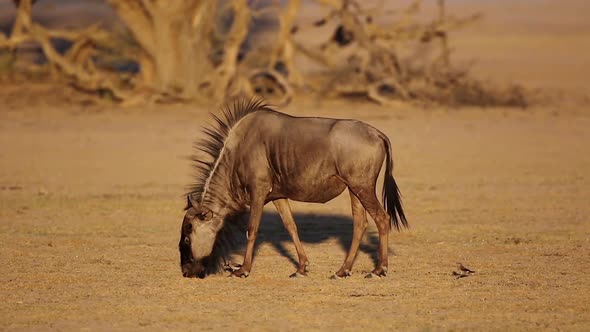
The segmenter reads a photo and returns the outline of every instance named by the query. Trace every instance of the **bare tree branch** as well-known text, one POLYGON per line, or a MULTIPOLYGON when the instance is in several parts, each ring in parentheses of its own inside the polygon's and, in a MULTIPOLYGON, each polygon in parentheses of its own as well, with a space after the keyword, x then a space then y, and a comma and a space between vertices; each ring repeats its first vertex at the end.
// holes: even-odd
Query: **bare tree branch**
POLYGON ((290 0, 284 10, 280 13, 279 18, 280 27, 278 37, 270 58, 270 68, 276 70, 280 61, 285 68, 288 75, 288 80, 296 86, 303 86, 303 77, 300 72, 296 67, 294 62, 295 50, 291 33, 295 19, 300 7, 301 1, 299 0, 290 0))
POLYGON ((251 16, 250 10, 246 0, 232 0, 231 2, 234 15, 233 23, 224 43, 224 57, 222 63, 216 70, 216 77, 212 80, 215 82, 213 86, 214 96, 220 100, 226 94, 230 80, 236 75, 238 54, 240 47, 246 38, 248 33, 251 16))
POLYGON ((152 54, 157 46, 155 43, 153 22, 152 21, 151 14, 146 7, 143 6, 143 3, 135 0, 108 0, 108 2, 118 15, 126 24, 127 28, 131 31, 135 39, 141 46, 147 54, 152 54))

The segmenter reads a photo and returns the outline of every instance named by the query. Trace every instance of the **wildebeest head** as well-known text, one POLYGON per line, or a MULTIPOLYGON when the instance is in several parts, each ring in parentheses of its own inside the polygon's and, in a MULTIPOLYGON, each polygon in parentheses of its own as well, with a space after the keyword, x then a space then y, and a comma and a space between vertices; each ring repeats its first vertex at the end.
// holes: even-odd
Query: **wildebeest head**
POLYGON ((180 256, 182 272, 184 277, 195 277, 204 278, 207 273, 211 271, 216 263, 212 255, 217 235, 223 225, 223 218, 218 214, 193 202, 189 194, 187 197, 187 209, 182 223, 181 234, 179 245, 180 256))

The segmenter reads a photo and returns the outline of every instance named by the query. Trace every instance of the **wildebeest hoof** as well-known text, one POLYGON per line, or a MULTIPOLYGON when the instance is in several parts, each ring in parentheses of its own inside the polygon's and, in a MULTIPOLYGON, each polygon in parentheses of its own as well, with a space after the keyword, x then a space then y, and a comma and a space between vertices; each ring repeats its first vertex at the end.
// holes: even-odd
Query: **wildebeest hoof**
POLYGON ((240 268, 240 269, 234 271, 229 275, 232 277, 234 277, 245 278, 249 276, 249 272, 247 271, 245 271, 240 268))
POLYGON ((345 270, 343 271, 339 271, 334 274, 331 278, 332 279, 343 279, 351 276, 351 272, 349 270, 345 270))
POLYGON ((385 269, 375 269, 370 273, 365 276, 365 278, 377 278, 386 277, 387 275, 387 273, 385 269))
POLYGON ((288 277, 292 278, 295 278, 306 277, 307 275, 298 271, 293 273, 288 277))
POLYGON ((240 264, 234 264, 230 261, 223 265, 223 270, 229 272, 234 272, 240 269, 242 265, 240 264))
POLYGON ((338 274, 333 274, 330 278, 332 280, 336 280, 345 279, 350 275, 342 276, 343 277, 336 275, 338 274))

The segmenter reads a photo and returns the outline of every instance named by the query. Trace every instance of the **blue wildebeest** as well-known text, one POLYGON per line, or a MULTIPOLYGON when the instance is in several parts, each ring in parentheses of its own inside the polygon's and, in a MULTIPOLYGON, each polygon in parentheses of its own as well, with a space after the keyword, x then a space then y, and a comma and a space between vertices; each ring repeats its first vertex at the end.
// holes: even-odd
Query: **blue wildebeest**
POLYGON ((217 126, 204 130, 208 137, 195 146, 212 157, 205 161, 194 157, 200 175, 187 196, 187 208, 182 224, 179 246, 182 272, 185 277, 203 277, 221 266, 224 261, 234 228, 247 228, 247 241, 243 263, 232 271, 233 276, 247 277, 251 271, 254 248, 264 205, 272 201, 295 245, 299 260, 298 269, 292 276, 306 275, 309 262, 299 238, 288 200, 324 203, 338 196, 348 187, 350 195, 354 225, 351 245, 343 264, 333 277, 340 278, 349 276, 362 238, 367 227, 366 211, 370 214, 377 226, 379 234, 378 264, 369 276, 386 276, 388 266, 388 235, 392 226, 399 230, 401 226, 409 227, 402 208, 399 190, 392 174, 393 168, 390 141, 382 132, 360 121, 310 117, 295 117, 274 111, 259 100, 242 100, 225 109, 223 117, 213 116, 217 126), (383 207, 376 196, 376 182, 384 161, 383 207), (247 226, 243 220, 248 211, 247 226))

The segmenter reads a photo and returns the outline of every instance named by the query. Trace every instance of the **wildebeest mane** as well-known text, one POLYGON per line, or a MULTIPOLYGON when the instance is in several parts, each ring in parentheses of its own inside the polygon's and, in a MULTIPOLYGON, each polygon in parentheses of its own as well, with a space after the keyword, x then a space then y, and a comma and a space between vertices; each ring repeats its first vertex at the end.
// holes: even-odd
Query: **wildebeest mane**
POLYGON ((240 99, 222 108, 222 115, 218 116, 212 113, 211 114, 215 122, 214 126, 208 127, 203 127, 203 132, 205 137, 195 142, 194 146, 198 151, 203 152, 199 155, 193 155, 191 159, 196 170, 195 183, 188 188, 190 195, 200 203, 202 203, 206 194, 212 177, 223 153, 226 140, 234 126, 247 115, 260 110, 270 110, 267 104, 264 103, 262 99, 254 98, 248 99, 240 99), (205 153, 204 159, 201 154, 205 153))
MULTIPOLYGON (((202 204, 206 194, 211 200, 217 196, 214 190, 208 191, 213 176, 222 157, 226 141, 233 127, 247 115, 260 110, 272 110, 260 99, 251 98, 237 100, 222 109, 222 115, 218 116, 212 113, 215 124, 209 127, 203 127, 204 138, 194 142, 194 148, 203 153, 193 155, 191 159, 196 170, 195 181, 188 189, 194 203, 202 204)), ((229 256, 243 241, 247 225, 244 211, 233 211, 235 212, 225 217, 222 228, 217 234, 212 253, 208 258, 207 273, 219 272, 229 256)), ((190 207, 190 202, 185 209, 190 207)))

